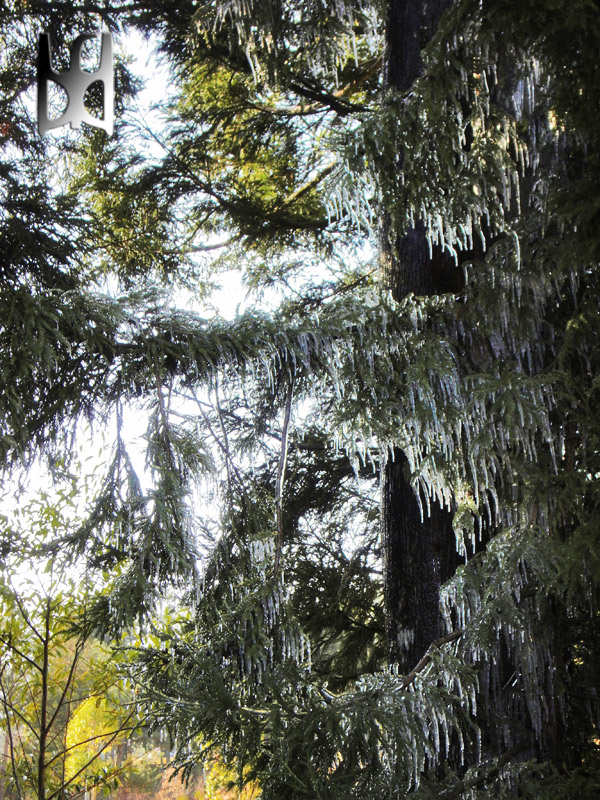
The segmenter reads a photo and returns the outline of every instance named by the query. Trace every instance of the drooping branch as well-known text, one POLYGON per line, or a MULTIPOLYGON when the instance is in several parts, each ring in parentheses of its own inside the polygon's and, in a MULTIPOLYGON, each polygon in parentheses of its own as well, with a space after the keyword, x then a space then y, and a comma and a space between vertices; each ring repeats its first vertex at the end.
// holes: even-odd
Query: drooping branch
MULTIPOLYGON (((511 748, 494 762, 490 766, 490 767, 475 778, 459 781, 457 785, 440 795, 440 800, 455 800, 466 792, 482 786, 491 779, 495 778, 504 766, 509 763, 512 758, 529 748, 530 744, 522 743, 511 748)), ((480 764, 480 769, 484 766, 480 764)))
POLYGON ((283 490, 288 450, 288 436, 293 394, 293 379, 289 385, 286 401, 284 421, 282 431, 280 455, 278 465, 276 483, 276 505, 277 527, 277 545, 274 569, 276 574, 279 569, 282 548, 283 536, 283 490))

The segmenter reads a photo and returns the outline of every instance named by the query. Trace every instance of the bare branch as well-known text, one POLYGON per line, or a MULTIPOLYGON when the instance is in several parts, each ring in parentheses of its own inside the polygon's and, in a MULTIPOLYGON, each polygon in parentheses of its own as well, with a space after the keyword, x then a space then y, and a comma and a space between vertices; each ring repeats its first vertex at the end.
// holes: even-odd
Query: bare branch
POLYGON ((63 707, 65 699, 73 680, 74 675, 79 659, 83 645, 79 640, 75 645, 75 650, 64 688, 58 701, 57 706, 48 724, 48 728, 51 729, 59 712, 63 707))
POLYGON ((39 739, 39 733, 36 729, 27 719, 18 708, 17 709, 7 697, 3 687, 0 682, 0 688, 2 692, 2 699, 0 699, 0 703, 5 709, 5 714, 7 708, 11 711, 19 718, 35 737, 39 739))
POLYGON ((427 651, 410 673, 402 680, 401 688, 407 688, 425 668, 432 661, 432 654, 435 649, 439 649, 443 645, 458 639, 463 635, 465 629, 457 629, 457 630, 438 639, 431 643, 427 651))
POLYGON ((15 589, 11 580, 10 585, 12 592, 12 598, 16 603, 22 616, 23 620, 42 644, 43 644, 43 640, 42 636, 32 623, 29 614, 22 603, 18 593, 15 589))
POLYGON ((4 669, 0 673, 0 690, 2 693, 3 700, 2 705, 6 721, 6 728, 9 742, 11 766, 17 792, 19 799, 22 795, 18 774, 16 769, 15 746, 14 748, 13 732, 10 717, 8 713, 6 704, 7 696, 2 678, 4 669))
POLYGON ((314 176, 299 187, 286 197, 281 204, 279 208, 285 208, 290 205, 303 195, 319 184, 324 178, 332 172, 338 161, 332 161, 319 170, 314 176))
MULTIPOLYGON (((105 742, 95 755, 91 758, 62 786, 46 797, 45 800, 53 800, 63 792, 65 788, 78 778, 93 762, 97 760, 102 753, 108 748, 119 734, 122 729, 120 729, 106 742, 105 742)), ((133 716, 136 711, 132 711, 125 721, 124 725, 126 725, 133 716)))
MULTIPOLYGON (((136 726, 127 726, 123 725, 117 729, 93 736, 80 741, 75 744, 65 748, 50 759, 45 765, 46 767, 53 763, 56 760, 75 748, 82 746, 98 739, 101 739, 107 736, 111 736, 113 737, 117 734, 127 731, 131 731, 135 729, 136 726)), ((128 719, 130 719, 134 712, 129 715, 128 719)))
MULTIPOLYGON (((202 417, 211 435, 224 456, 225 460, 228 478, 228 486, 231 491, 230 476, 230 466, 234 473, 241 489, 244 489, 244 484, 242 478, 236 465, 232 458, 229 447, 227 436, 223 428, 224 437, 224 441, 221 440, 214 430, 202 403, 197 396, 195 390, 192 389, 192 395, 196 403, 202 417)), ((217 405, 219 417, 222 426, 224 426, 218 405, 218 396, 217 399, 217 405)))
POLYGON ((0 643, 4 644, 7 648, 24 660, 41 673, 42 673, 42 667, 24 653, 12 643, 11 638, 13 637, 6 638, 0 634, 0 643))

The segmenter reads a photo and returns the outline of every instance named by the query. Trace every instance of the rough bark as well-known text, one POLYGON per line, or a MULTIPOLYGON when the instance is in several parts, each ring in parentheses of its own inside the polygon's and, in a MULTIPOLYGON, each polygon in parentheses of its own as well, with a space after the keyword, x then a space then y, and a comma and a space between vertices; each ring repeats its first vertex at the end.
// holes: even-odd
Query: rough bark
POLYGON ((407 673, 426 652, 428 648, 443 632, 439 605, 440 587, 453 573, 457 564, 457 559, 451 512, 431 501, 430 514, 423 519, 415 494, 410 484, 410 476, 406 456, 397 449, 393 458, 386 465, 383 492, 383 517, 386 603, 390 657, 407 673))
MULTIPOLYGON (((423 503, 425 519, 421 519, 421 511, 411 484, 407 459, 398 448, 385 466, 382 491, 382 536, 384 556, 384 585, 390 661, 400 664, 401 671, 409 671, 425 653, 430 644, 442 634, 442 623, 439 608, 440 585, 452 575, 458 563, 452 524, 452 512, 432 501, 428 517, 427 505, 423 503)), ((421 50, 434 33, 441 15, 451 4, 451 0, 390 0, 386 38, 387 48, 385 73, 387 90, 406 92, 422 71, 421 50)), ((424 295, 451 290, 457 270, 438 249, 430 256, 424 225, 418 223, 392 246, 384 229, 382 237, 382 260, 388 264, 390 288, 395 299, 400 300, 408 294, 424 295)))

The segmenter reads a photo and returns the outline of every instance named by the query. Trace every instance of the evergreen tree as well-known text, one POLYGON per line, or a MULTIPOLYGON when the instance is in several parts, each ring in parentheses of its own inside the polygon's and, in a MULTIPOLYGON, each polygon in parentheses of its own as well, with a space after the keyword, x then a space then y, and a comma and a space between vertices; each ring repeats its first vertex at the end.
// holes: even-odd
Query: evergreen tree
POLYGON ((148 277, 161 258, 143 262, 144 247, 119 247, 124 209, 141 203, 191 252, 219 246, 219 264, 241 264, 255 286, 290 284, 298 291, 271 314, 251 312, 228 323, 174 310, 149 291, 115 301, 58 293, 57 308, 69 307, 69 354, 44 336, 49 358, 43 361, 27 340, 10 343, 11 360, 35 364, 21 388, 57 380, 76 351, 80 362, 51 404, 37 393, 7 423, 22 444, 43 442, 58 420, 81 410, 113 409, 134 396, 154 402, 147 449, 155 487, 145 495, 136 481, 122 436, 92 519, 67 544, 101 564, 119 565, 120 575, 96 616, 98 626, 115 633, 174 577, 188 588, 179 620, 162 633, 165 645, 140 651, 138 677, 157 722, 170 730, 185 774, 212 747, 238 766, 240 781, 258 779, 265 797, 357 797, 597 796, 597 775, 597 524, 598 427, 592 410, 597 389, 598 264, 598 3, 584 0, 541 6, 532 0, 419 4, 395 0, 385 9, 373 4, 260 3, 138 4, 122 9, 133 23, 161 34, 182 86, 171 112, 164 160, 142 169, 130 155, 124 129, 109 150, 95 134, 84 139, 73 184, 97 214, 86 230, 106 243, 104 268, 128 280, 148 277), (194 482, 211 468, 221 481, 222 512, 201 580, 194 581, 190 507, 194 482), (384 581, 375 537, 377 494, 383 492, 384 581), (381 278, 359 256, 366 241, 380 242, 381 278), (327 265, 329 276, 315 284, 313 268, 327 265))
MULTIPOLYGON (((385 562, 386 617, 390 655, 406 671, 424 655, 430 644, 442 635, 439 587, 453 575, 458 563, 451 513, 433 497, 424 515, 421 499, 416 497, 411 481, 409 460, 401 449, 396 446, 386 461, 382 497, 382 534, 385 562)), ((448 291, 460 291, 457 266, 439 244, 433 251, 425 225, 420 219, 394 241, 391 209, 382 228, 381 254, 392 295, 398 302, 408 295, 427 296, 448 291)), ((421 47, 434 35, 441 16, 450 4, 444 1, 425 5, 408 2, 390 2, 386 30, 386 91, 407 93, 422 71, 421 47)), ((396 156, 401 170, 404 158, 402 148, 396 156)))

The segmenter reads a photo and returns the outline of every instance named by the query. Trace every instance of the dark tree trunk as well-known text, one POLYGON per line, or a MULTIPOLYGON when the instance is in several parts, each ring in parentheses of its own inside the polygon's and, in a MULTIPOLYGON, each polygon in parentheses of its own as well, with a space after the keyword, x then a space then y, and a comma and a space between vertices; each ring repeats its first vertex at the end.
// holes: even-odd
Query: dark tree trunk
POLYGON ((383 492, 383 527, 385 538, 384 558, 386 599, 390 656, 405 673, 415 665, 431 643, 443 634, 439 607, 440 585, 453 574, 457 564, 457 558, 451 512, 430 501, 430 513, 427 517, 427 506, 424 498, 422 503, 425 516, 423 520, 417 499, 410 483, 410 475, 406 456, 399 450, 395 450, 394 458, 386 464, 383 492))
POLYGON ((389 0, 389 7, 386 34, 386 87, 401 92, 409 91, 415 79, 422 73, 422 64, 421 51, 435 33, 441 16, 452 4, 452 0, 389 0))
MULTIPOLYGON (((384 555, 384 585, 390 659, 404 671, 411 669, 433 641, 442 634, 439 598, 441 584, 453 574, 458 562, 451 512, 432 501, 428 517, 427 504, 423 498, 423 520, 416 496, 411 486, 407 459, 400 450, 396 450, 384 469, 382 495, 382 535, 384 555)), ((386 89, 406 92, 422 71, 421 49, 433 35, 442 14, 451 4, 451 0, 390 0, 387 30, 386 89)), ((382 236, 382 257, 390 265, 389 282, 394 298, 398 301, 408 294, 425 295, 452 290, 457 270, 437 248, 431 258, 424 226, 420 223, 392 246, 385 230, 382 236)))

